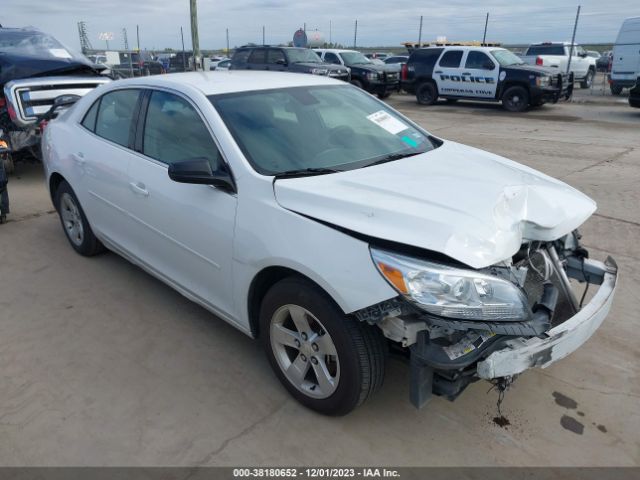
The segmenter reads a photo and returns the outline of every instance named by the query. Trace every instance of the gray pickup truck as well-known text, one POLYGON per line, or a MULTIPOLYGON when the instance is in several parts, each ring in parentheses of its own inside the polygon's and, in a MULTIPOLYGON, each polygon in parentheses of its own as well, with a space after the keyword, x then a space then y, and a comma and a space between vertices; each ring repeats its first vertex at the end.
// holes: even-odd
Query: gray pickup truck
POLYGON ((524 62, 531 65, 535 65, 552 69, 564 74, 567 70, 567 66, 571 57, 569 69, 569 75, 573 75, 574 82, 580 82, 581 88, 590 88, 596 73, 596 59, 589 56, 581 46, 574 44, 573 49, 573 53, 570 58, 571 44, 570 42, 557 42, 555 43, 548 42, 544 43, 531 44, 528 48, 524 56, 520 56, 524 62))

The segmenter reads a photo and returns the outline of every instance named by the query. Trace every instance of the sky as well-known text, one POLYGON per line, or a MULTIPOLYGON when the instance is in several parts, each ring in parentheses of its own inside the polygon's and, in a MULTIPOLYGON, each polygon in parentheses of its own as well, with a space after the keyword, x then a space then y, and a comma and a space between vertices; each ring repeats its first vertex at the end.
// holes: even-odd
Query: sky
MULTIPOLYGON (((420 16, 424 16, 422 34, 423 42, 444 36, 451 41, 481 40, 487 11, 489 15, 487 40, 510 44, 525 44, 530 42, 570 40, 578 4, 559 0, 538 0, 531 2, 516 0, 490 0, 481 2, 468 0, 426 1, 385 0, 322 0, 311 3, 301 0, 234 0, 230 1, 198 0, 198 19, 201 49, 225 48, 228 28, 231 47, 251 43, 262 43, 263 25, 267 44, 285 43, 291 40, 295 31, 306 24, 307 30, 320 30, 326 39, 352 47, 354 40, 354 23, 358 21, 357 46, 399 46, 403 41, 418 41, 420 16)), ((100 32, 113 32, 110 48, 123 48, 123 28, 127 29, 130 48, 136 47, 136 24, 140 30, 140 46, 144 49, 181 48, 180 27, 184 28, 185 47, 191 49, 190 32, 189 0, 2 0, 0 23, 5 27, 34 26, 52 35, 72 49, 79 50, 77 21, 86 21, 89 39, 94 48, 105 48, 105 42, 99 39, 100 32)), ((640 0, 616 0, 609 9, 603 0, 579 0, 582 7, 576 38, 579 43, 613 42, 623 20, 628 17, 640 15, 640 0)))

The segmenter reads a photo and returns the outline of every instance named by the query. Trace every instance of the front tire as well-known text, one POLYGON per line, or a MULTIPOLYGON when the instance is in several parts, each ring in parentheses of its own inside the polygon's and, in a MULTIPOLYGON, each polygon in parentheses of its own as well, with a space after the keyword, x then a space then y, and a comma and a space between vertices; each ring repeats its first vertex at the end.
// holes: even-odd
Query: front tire
POLYGON ((272 368, 281 382, 293 397, 308 408, 327 415, 345 415, 361 404, 381 386, 384 378, 386 355, 386 342, 379 328, 362 323, 347 315, 320 289, 309 281, 299 277, 288 277, 272 286, 263 299, 260 312, 260 330, 263 345, 272 368))
POLYGON ((104 247, 100 241, 94 235, 77 198, 71 187, 66 181, 62 181, 55 193, 55 207, 59 214, 62 226, 69 242, 76 252, 84 256, 93 256, 104 251, 104 247))
POLYGON ((524 87, 518 86, 514 86, 507 88, 502 97, 502 104, 504 109, 511 112, 522 112, 526 110, 529 105, 529 93, 524 87))

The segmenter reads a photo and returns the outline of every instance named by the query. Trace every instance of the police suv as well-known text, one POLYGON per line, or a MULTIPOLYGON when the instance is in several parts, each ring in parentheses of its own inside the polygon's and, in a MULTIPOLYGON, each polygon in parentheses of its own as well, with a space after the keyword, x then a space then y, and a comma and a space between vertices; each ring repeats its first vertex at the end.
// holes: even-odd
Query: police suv
POLYGON ((418 103, 425 105, 432 105, 441 97, 453 102, 459 99, 490 101, 501 101, 504 108, 509 111, 518 112, 524 111, 530 106, 538 106, 548 102, 556 102, 562 98, 569 99, 573 88, 562 74, 545 68, 525 64, 518 56, 503 48, 472 46, 437 46, 417 49, 413 50, 401 74, 401 85, 403 89, 416 96, 418 103))

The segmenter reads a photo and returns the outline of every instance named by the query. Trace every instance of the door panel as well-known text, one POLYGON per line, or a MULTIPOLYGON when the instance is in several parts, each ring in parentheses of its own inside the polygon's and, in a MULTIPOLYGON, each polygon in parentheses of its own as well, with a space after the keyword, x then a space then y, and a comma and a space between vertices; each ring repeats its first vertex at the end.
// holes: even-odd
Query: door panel
POLYGON ((480 98, 495 98, 499 72, 499 64, 483 52, 471 50, 469 50, 463 62, 464 67, 461 74, 461 82, 469 92, 465 96, 480 98))
POLYGON ((466 90, 462 84, 461 69, 460 70, 463 54, 463 50, 446 50, 438 61, 434 69, 433 76, 438 88, 439 95, 466 96, 466 90))
POLYGON ((160 275, 221 312, 230 314, 232 310, 232 247, 236 208, 236 196, 229 193, 206 185, 183 184, 172 181, 167 174, 168 164, 195 158, 207 158, 215 171, 223 160, 203 120, 191 104, 180 96, 155 90, 149 100, 143 139, 143 154, 138 154, 129 164, 129 176, 128 209, 135 224, 133 231, 136 245, 135 256, 160 275))
MULTIPOLYGON (((97 101, 97 118, 78 127, 81 131, 74 143, 72 154, 78 180, 83 186, 77 193, 90 223, 97 234, 125 249, 128 243, 127 234, 130 222, 124 202, 128 194, 128 168, 132 153, 127 147, 132 139, 132 127, 140 94, 140 90, 128 89, 107 93, 97 101)), ((93 116, 95 112, 93 106, 87 114, 93 116)))

